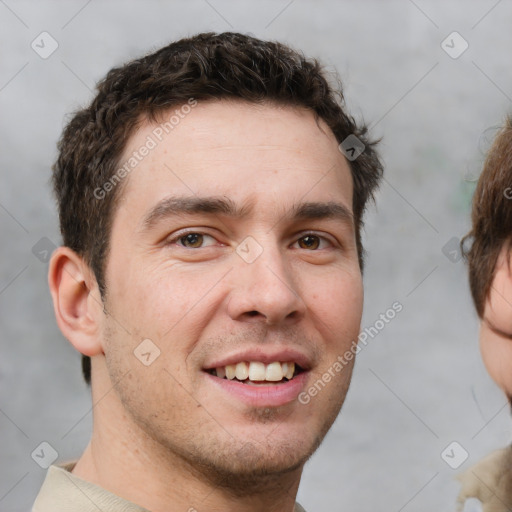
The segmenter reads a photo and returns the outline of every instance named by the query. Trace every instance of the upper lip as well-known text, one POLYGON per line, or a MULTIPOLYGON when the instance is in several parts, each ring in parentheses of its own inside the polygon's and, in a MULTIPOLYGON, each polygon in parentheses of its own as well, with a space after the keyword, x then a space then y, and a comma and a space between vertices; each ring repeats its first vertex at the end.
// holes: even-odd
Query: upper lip
POLYGON ((243 362, 261 362, 265 364, 269 364, 273 362, 294 362, 304 370, 310 369, 312 365, 311 358, 296 349, 290 348, 284 348, 271 350, 260 348, 249 349, 228 355, 206 364, 203 369, 209 370, 243 362))

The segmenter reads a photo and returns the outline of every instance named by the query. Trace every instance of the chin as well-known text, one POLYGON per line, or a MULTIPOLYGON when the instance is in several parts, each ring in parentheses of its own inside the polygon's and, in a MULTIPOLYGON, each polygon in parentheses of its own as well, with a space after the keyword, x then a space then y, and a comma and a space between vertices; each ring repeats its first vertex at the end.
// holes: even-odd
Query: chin
POLYGON ((285 446, 272 444, 264 445, 254 442, 244 442, 238 450, 231 448, 229 455, 217 453, 207 459, 202 456, 194 457, 193 464, 200 472, 206 478, 217 487, 223 488, 233 495, 244 496, 261 492, 275 486, 282 486, 283 478, 289 475, 292 479, 301 473, 304 465, 320 443, 315 441, 308 450, 304 450, 304 444, 300 442, 285 446))

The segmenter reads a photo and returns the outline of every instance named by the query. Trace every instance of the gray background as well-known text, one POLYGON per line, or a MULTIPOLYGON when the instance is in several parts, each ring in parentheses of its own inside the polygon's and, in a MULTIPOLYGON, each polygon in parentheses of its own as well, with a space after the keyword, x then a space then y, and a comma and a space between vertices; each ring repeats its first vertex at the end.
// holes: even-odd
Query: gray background
POLYGON ((365 236, 368 250, 364 326, 370 326, 398 299, 404 308, 359 354, 351 390, 338 421, 304 471, 298 498, 309 512, 325 510, 363 512, 371 510, 401 511, 454 510, 458 485, 453 476, 492 450, 510 441, 511 425, 505 399, 487 376, 479 357, 477 338, 478 323, 470 301, 463 261, 451 261, 441 250, 453 237, 461 237, 468 228, 470 198, 490 139, 511 106, 512 5, 510 1, 318 1, 294 0, 229 2, 220 0, 170 1, 69 1, 65 2, 0 0, 0 144, 0 221, 1 225, 0 312, 2 355, 0 362, 0 511, 28 510, 46 473, 30 456, 42 440, 51 443, 62 461, 78 456, 88 440, 91 424, 91 397, 80 376, 79 359, 57 329, 46 281, 47 265, 32 254, 32 248, 42 237, 60 243, 54 206, 48 183, 57 140, 68 114, 91 99, 95 83, 113 66, 184 36, 203 31, 240 31, 289 43, 322 60, 330 70, 337 69, 343 80, 349 111, 371 124, 374 136, 384 136, 381 148, 387 175, 377 198, 377 206, 369 211, 365 236), (48 59, 42 59, 29 45, 43 31, 48 31, 60 46, 48 59), (459 32, 470 46, 457 60, 449 56, 440 44, 453 30, 459 32), (449 467, 440 454, 454 440, 470 454, 457 471, 449 467))

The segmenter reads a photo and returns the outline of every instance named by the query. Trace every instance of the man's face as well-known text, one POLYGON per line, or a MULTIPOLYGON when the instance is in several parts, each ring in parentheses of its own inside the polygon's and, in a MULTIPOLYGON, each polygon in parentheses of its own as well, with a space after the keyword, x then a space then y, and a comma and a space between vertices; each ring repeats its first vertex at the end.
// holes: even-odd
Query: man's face
MULTIPOLYGON (((106 275, 107 290, 104 344, 108 373, 128 419, 152 444, 156 440, 161 450, 218 475, 238 477, 277 473, 301 467, 321 441, 340 410, 349 385, 353 361, 341 369, 332 367, 358 337, 362 308, 363 292, 351 212, 353 187, 349 166, 337 147, 336 138, 322 121, 320 130, 312 113, 286 107, 256 106, 242 102, 200 102, 130 173, 114 219, 106 275), (245 367, 256 383, 228 379, 232 371, 243 381, 245 367), (294 362, 297 373, 291 380, 280 378, 290 370, 294 362), (306 393, 311 400, 298 400, 299 393, 306 393), (316 393, 307 391, 317 382, 316 393)), ((121 165, 152 136, 157 124, 146 124, 129 140, 121 165)))

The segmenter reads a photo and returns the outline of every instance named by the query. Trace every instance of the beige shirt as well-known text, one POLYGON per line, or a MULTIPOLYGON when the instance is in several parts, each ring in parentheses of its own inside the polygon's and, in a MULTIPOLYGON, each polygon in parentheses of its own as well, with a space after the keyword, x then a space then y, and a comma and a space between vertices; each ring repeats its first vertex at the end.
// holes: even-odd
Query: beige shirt
MULTIPOLYGON (((466 501, 470 499, 474 500, 478 500, 481 504, 480 510, 484 512, 509 512, 512 507, 512 447, 510 446, 504 449, 496 450, 481 460, 457 477, 461 484, 461 488, 458 499, 458 510, 461 510, 466 501)), ((478 510, 477 506, 468 509, 469 510, 478 510)), ((464 505, 464 511, 468 510, 467 509, 464 505)))
MULTIPOLYGON (((108 491, 92 483, 86 481, 71 473, 75 462, 58 466, 50 466, 44 482, 33 506, 32 512, 149 512, 148 510, 123 499, 108 491)), ((300 505, 296 503, 294 512, 306 512, 300 505)), ((192 506, 189 510, 193 512, 192 506)))

